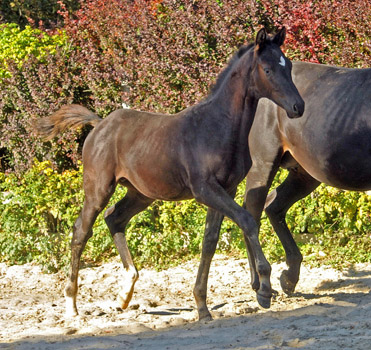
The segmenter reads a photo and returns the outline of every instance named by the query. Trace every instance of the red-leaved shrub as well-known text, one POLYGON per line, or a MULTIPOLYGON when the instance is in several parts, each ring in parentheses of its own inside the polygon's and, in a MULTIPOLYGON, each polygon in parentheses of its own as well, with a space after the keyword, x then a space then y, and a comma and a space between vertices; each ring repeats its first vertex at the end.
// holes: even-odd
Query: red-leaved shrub
POLYGON ((29 167, 34 157, 42 159, 48 157, 60 168, 70 167, 79 157, 79 150, 85 134, 66 133, 57 140, 45 145, 33 132, 34 119, 48 115, 66 103, 80 103, 104 116, 124 103, 136 109, 174 113, 196 103, 203 98, 232 53, 242 44, 253 40, 255 34, 264 24, 271 32, 284 24, 288 30, 287 42, 284 49, 289 58, 354 67, 370 67, 370 10, 368 2, 363 0, 325 0, 321 1, 267 0, 254 1, 222 0, 88 0, 82 2, 79 10, 71 14, 63 8, 60 12, 64 23, 64 29, 70 39, 69 46, 46 58, 42 62, 32 57, 21 68, 9 63, 13 76, 0 82, 0 131, 6 139, 0 152, 6 161, 3 166, 21 172, 29 167))

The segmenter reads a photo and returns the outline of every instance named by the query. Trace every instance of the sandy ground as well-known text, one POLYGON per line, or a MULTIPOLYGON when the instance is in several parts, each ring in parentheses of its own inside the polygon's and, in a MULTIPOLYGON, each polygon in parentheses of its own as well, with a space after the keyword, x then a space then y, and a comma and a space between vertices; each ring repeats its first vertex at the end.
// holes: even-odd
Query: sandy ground
POLYGON ((213 262, 209 283, 208 304, 215 320, 207 323, 198 322, 192 291, 199 261, 188 262, 178 267, 158 272, 151 270, 142 270, 131 305, 126 311, 118 308, 115 300, 122 278, 122 265, 116 260, 99 267, 82 269, 78 302, 80 315, 74 320, 65 320, 63 292, 65 278, 63 274, 43 274, 39 267, 30 265, 8 267, 0 263, 0 349, 70 350, 95 349, 150 349, 157 350, 172 349, 291 349, 295 348, 323 350, 336 349, 371 349, 371 264, 360 264, 342 272, 327 268, 317 268, 303 267, 296 293, 288 298, 281 290, 278 279, 285 264, 273 264, 272 279, 273 288, 278 291, 270 310, 260 310, 250 287, 247 259, 237 260, 217 255, 213 262))

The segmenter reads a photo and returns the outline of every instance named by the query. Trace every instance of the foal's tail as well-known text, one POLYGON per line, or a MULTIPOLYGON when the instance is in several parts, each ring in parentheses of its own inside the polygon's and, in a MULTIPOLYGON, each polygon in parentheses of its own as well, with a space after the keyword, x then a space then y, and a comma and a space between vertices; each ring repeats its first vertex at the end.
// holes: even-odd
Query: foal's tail
POLYGON ((95 127, 102 119, 97 115, 91 111, 84 107, 76 104, 69 105, 65 105, 53 114, 47 117, 41 119, 38 123, 37 128, 38 134, 48 140, 52 139, 54 137, 61 132, 68 128, 73 128, 73 129, 89 124, 95 127))

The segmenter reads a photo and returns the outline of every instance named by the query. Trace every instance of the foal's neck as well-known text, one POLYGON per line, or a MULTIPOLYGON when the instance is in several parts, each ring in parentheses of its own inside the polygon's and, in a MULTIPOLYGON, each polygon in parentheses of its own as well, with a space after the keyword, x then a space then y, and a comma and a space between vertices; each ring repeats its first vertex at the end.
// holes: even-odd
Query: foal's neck
POLYGON ((238 65, 231 71, 229 76, 219 90, 215 97, 218 110, 222 117, 226 117, 230 120, 232 128, 238 131, 239 136, 247 138, 249 132, 254 119, 258 103, 258 99, 255 95, 251 77, 251 65, 248 63, 251 58, 247 57, 242 61, 237 63, 238 65))

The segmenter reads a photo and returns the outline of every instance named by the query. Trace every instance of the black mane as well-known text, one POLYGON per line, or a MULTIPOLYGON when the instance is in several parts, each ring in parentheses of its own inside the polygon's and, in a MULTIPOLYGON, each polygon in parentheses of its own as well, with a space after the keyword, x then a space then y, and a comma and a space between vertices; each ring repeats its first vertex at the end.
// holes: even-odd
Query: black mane
POLYGON ((214 95, 216 93, 223 83, 225 79, 228 75, 235 63, 248 51, 254 46, 254 43, 250 43, 249 45, 244 45, 239 48, 239 49, 232 57, 229 61, 225 69, 219 74, 215 83, 215 84, 211 85, 210 92, 210 96, 214 95))

